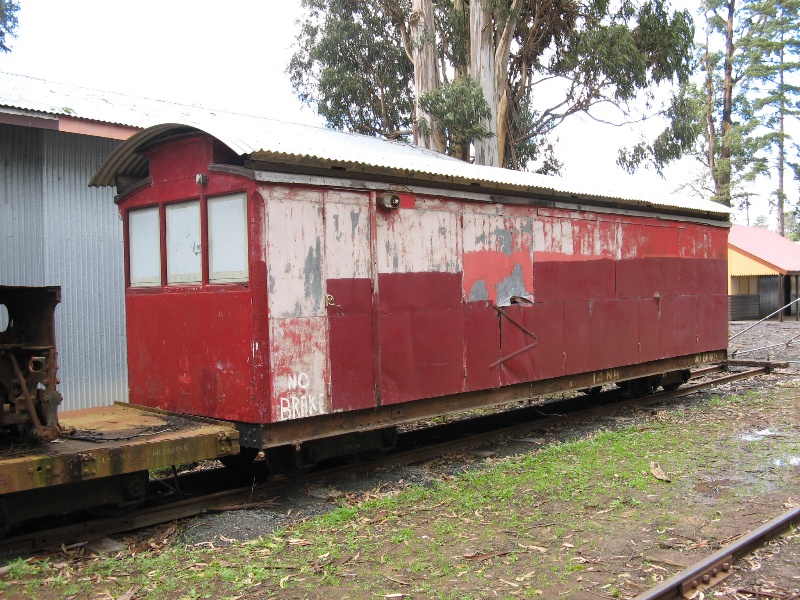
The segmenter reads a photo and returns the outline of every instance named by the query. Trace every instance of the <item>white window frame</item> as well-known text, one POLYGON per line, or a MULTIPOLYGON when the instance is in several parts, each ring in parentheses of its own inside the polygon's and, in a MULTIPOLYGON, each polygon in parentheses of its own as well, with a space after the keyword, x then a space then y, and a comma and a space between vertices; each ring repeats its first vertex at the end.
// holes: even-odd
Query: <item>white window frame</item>
POLYGON ((237 283, 249 281, 248 209, 246 194, 244 192, 207 198, 208 247, 209 265, 209 283, 237 283), (235 205, 237 212, 232 214, 230 209, 235 205))
POLYGON ((128 246, 130 287, 152 287, 161 285, 162 258, 161 253, 161 227, 159 206, 129 210, 128 215, 128 246), (154 274, 152 268, 155 264, 155 270, 154 274))
POLYGON ((167 285, 184 284, 202 284, 202 265, 203 259, 201 215, 201 208, 200 199, 165 205, 166 221, 166 243, 167 285))

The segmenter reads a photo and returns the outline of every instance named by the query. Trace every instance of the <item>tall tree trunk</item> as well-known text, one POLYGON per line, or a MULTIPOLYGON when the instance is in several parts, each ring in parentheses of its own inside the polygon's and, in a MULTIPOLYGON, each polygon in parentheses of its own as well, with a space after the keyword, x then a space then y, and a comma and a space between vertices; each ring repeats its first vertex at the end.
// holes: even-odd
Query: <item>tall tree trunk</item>
POLYGON ((498 34, 495 51, 495 72, 494 91, 497 104, 497 130, 498 164, 502 167, 505 163, 505 152, 507 147, 509 98, 508 93, 508 67, 510 56, 510 48, 519 15, 523 4, 523 0, 513 0, 508 12, 505 23, 498 25, 498 34))
POLYGON ((470 0, 470 74, 479 83, 490 110, 490 117, 482 122, 483 126, 494 135, 475 141, 475 163, 483 165, 500 166, 497 132, 498 100, 495 91, 495 55, 493 25, 491 15, 488 9, 488 0, 470 0))
POLYGON ((721 130, 721 140, 717 196, 726 206, 731 206, 731 186, 732 174, 730 133, 732 126, 732 101, 734 80, 733 79, 733 63, 735 47, 734 42, 734 30, 735 0, 728 0, 728 14, 726 22, 726 44, 723 80, 723 100, 721 130))
POLYGON ((714 102, 714 94, 713 71, 710 61, 709 50, 709 24, 707 19, 706 24, 706 42, 704 56, 704 67, 706 71, 706 79, 705 83, 706 93, 705 109, 707 141, 708 145, 706 150, 707 158, 707 165, 711 174, 715 189, 715 196, 719 196, 719 185, 718 180, 719 176, 716 169, 716 140, 714 118, 715 103, 714 102))
POLYGON ((437 90, 440 84, 438 71, 435 28, 432 4, 431 0, 413 0, 410 18, 410 24, 416 95, 415 104, 416 144, 440 152, 445 152, 445 146, 441 137, 437 124, 432 117, 419 106, 419 100, 422 95, 437 90))
POLYGON ((784 56, 783 35, 781 35, 780 61, 779 80, 779 93, 780 97, 779 116, 778 157, 778 179, 777 200, 778 222, 778 232, 781 236, 785 236, 784 198, 785 200, 784 187, 784 174, 785 152, 784 140, 785 130, 785 113, 786 109, 785 102, 784 71, 784 56))

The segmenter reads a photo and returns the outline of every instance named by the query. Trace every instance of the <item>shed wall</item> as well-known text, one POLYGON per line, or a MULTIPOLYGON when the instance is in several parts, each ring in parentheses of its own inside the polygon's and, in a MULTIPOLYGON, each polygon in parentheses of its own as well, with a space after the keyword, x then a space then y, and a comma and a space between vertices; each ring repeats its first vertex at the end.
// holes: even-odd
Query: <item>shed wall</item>
POLYGON ((128 399, 124 323, 124 293, 122 231, 111 188, 89 188, 87 183, 102 161, 120 142, 80 135, 0 125, 0 179, 0 205, 11 218, 0 219, 0 283, 11 285, 61 285, 62 301, 56 311, 60 388, 64 398, 63 410, 101 406, 128 399))

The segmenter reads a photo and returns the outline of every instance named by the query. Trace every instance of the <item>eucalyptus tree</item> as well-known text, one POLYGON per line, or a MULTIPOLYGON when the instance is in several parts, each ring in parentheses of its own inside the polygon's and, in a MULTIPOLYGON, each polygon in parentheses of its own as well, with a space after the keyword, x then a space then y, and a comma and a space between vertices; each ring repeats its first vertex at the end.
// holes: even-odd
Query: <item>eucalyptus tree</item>
POLYGON ((664 0, 508 0, 367 0, 360 2, 341 0, 302 0, 306 10, 296 52, 288 68, 297 96, 318 109, 330 126, 381 135, 414 130, 416 143, 464 157, 466 146, 473 146, 475 162, 519 169, 545 156, 543 170, 552 171, 559 167, 548 136, 566 119, 579 112, 592 115, 597 105, 612 104, 628 115, 632 101, 659 83, 688 78, 693 25, 688 11, 672 12, 664 0), (470 99, 457 118, 446 109, 458 104, 459 97, 470 99), (358 103, 366 107, 404 107, 411 112, 355 109, 358 103), (378 76, 395 75, 395 87, 389 88, 378 76), (349 33, 356 35, 357 43, 343 37, 349 33), (364 63, 359 70, 353 62, 363 59, 364 63), (474 92, 480 90, 484 102, 474 92))
POLYGON ((13 0, 0 0, 0 52, 8 53, 11 49, 7 44, 7 38, 17 37, 15 33, 18 23, 17 13, 19 9, 19 4, 13 0))

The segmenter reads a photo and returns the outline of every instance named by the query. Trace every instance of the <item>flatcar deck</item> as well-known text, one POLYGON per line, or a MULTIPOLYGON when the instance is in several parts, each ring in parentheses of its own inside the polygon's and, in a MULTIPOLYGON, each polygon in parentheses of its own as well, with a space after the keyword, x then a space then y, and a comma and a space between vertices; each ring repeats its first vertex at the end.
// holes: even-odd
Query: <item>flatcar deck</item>
POLYGON ((239 453, 238 432, 230 424, 120 403, 111 406, 60 413, 59 420, 62 425, 75 430, 71 433, 53 442, 42 441, 28 444, 12 444, 6 439, 0 445, 0 495, 9 494, 64 484, 77 483, 203 460, 218 458, 239 453))

